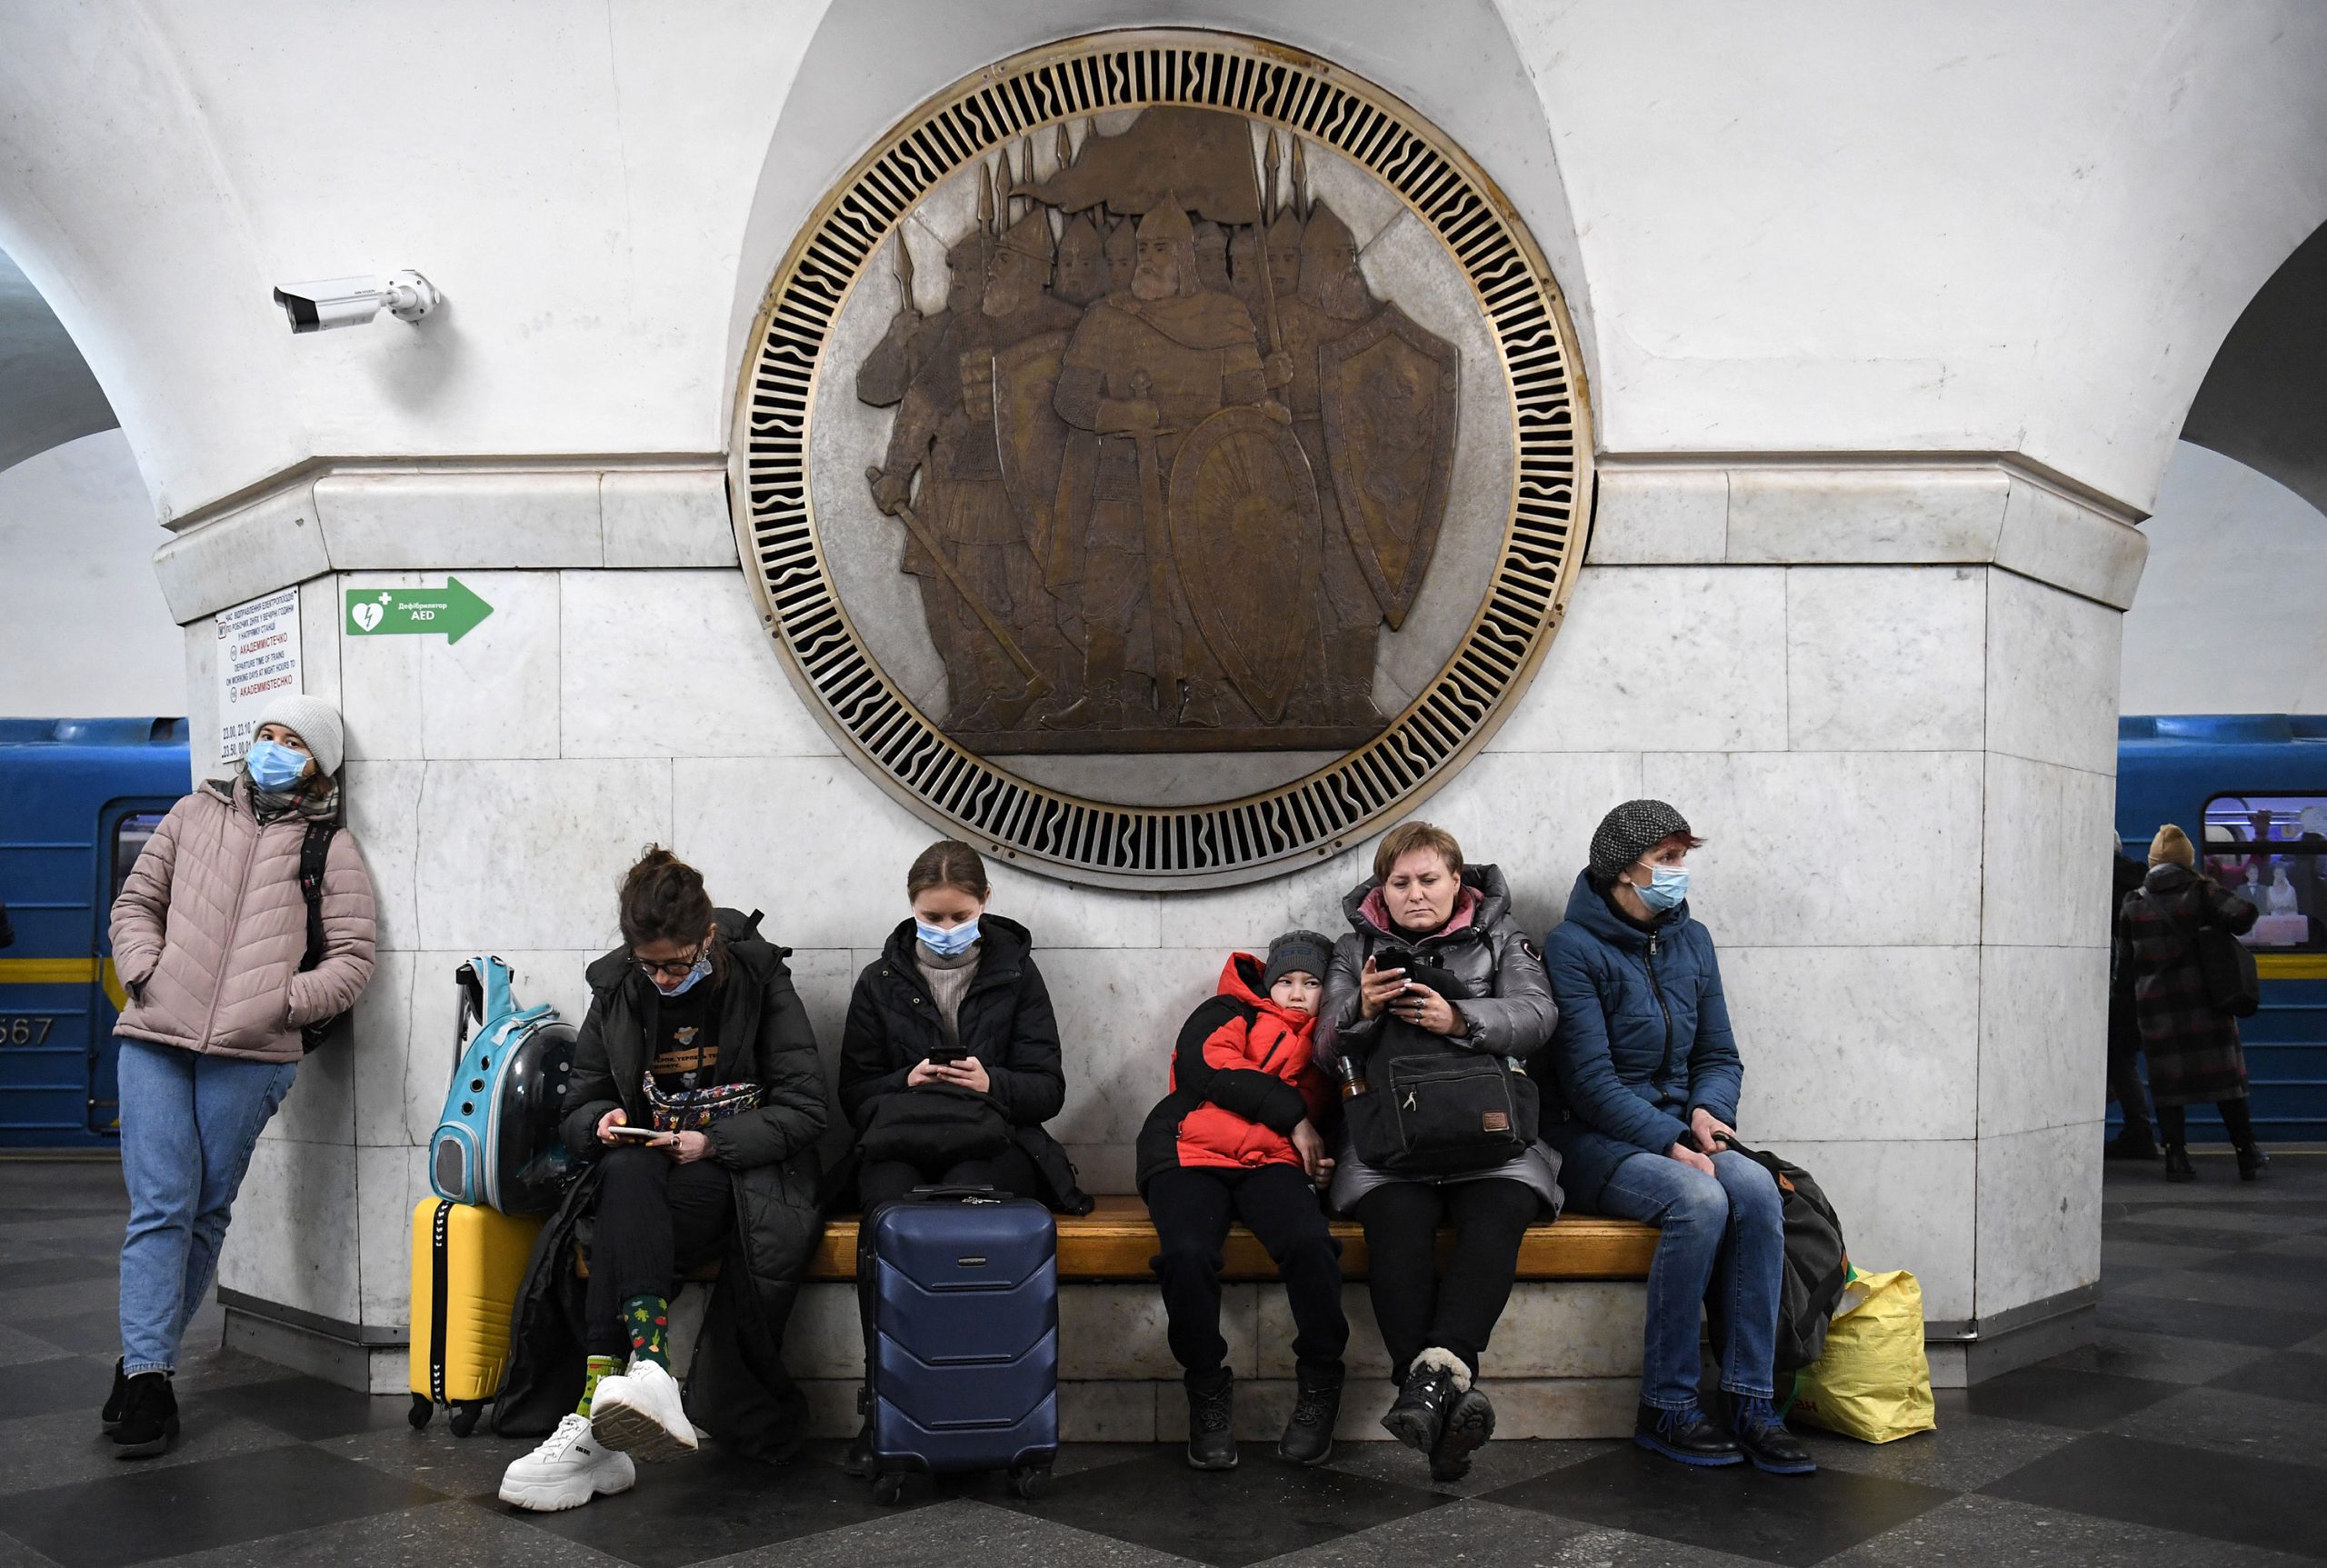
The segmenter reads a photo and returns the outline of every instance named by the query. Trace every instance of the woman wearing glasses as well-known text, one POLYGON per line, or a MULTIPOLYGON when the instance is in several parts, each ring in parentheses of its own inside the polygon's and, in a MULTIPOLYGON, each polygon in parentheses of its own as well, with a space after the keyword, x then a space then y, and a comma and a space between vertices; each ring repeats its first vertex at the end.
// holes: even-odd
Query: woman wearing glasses
POLYGON ((589 966, 592 1003, 577 1041, 563 1132, 569 1149, 596 1164, 590 1266, 582 1304, 586 1367, 578 1406, 539 1449, 509 1467, 501 1499, 536 1512, 572 1508, 634 1484, 632 1458, 669 1459, 696 1448, 695 1424, 764 1458, 784 1458, 799 1443, 805 1404, 780 1365, 780 1334, 818 1233, 816 1142, 827 1121, 826 1095, 813 1032, 784 961, 788 953, 758 934, 755 920, 714 906, 699 873, 660 847, 651 847, 623 881, 618 915, 624 944, 589 966), (681 1274, 716 1260, 724 1266, 684 1399, 667 1353, 668 1303, 681 1274))

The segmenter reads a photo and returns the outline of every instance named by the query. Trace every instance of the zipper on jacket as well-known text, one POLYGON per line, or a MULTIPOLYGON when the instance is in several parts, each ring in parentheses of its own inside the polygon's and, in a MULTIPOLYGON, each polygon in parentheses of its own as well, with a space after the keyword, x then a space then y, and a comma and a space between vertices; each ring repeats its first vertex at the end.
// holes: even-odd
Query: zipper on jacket
POLYGON ((1657 1083, 1661 1093, 1663 1081, 1669 1073, 1673 1046, 1673 1023, 1668 1004, 1663 993, 1655 964, 1660 938, 1656 933, 1650 933, 1645 961, 1648 978, 1658 1003, 1664 1024, 1664 1040, 1663 1052, 1657 1075, 1657 1083))
MULTIPOLYGON (((265 827, 257 824, 254 814, 252 833, 237 875, 235 894, 225 939, 220 970, 213 979, 213 991, 203 1028, 193 1048, 199 1052, 208 1054, 225 976, 225 963, 231 961, 252 865, 265 827)), ((229 824, 235 806, 229 802, 229 824)))

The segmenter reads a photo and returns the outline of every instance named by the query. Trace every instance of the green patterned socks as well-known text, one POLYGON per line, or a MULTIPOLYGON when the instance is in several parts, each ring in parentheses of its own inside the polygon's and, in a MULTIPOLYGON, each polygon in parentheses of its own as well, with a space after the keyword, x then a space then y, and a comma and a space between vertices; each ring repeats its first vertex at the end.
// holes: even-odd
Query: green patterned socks
POLYGON ((624 1300, 622 1309, 625 1330, 631 1340, 634 1360, 644 1359, 654 1363, 667 1372, 671 1370, 666 1349, 668 1303, 664 1296, 643 1293, 624 1300))
POLYGON ((592 1413, 592 1406, 598 1385, 604 1377, 619 1373, 624 1364, 619 1357, 591 1354, 586 1360, 585 1381, 576 1413, 586 1417, 592 1413))

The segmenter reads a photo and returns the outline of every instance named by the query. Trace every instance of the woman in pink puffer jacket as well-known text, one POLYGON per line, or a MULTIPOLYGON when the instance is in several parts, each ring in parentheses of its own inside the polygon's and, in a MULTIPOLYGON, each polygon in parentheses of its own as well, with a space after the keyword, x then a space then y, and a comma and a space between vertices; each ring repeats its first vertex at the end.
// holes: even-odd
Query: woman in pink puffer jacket
POLYGON ((173 806, 129 873, 111 914, 115 964, 129 1002, 116 1027, 123 1170, 131 1209, 121 1260, 120 1316, 123 1353, 103 1417, 122 1458, 165 1453, 179 1428, 171 1377, 185 1324, 208 1293, 234 1200, 263 1128, 289 1090, 303 1053, 303 1028, 349 1010, 368 984, 374 965, 375 898, 354 836, 340 824, 341 716, 321 698, 286 694, 262 709, 250 752, 233 778, 208 782, 173 806), (319 906, 324 942, 317 963, 306 967, 309 920, 300 877, 302 845, 312 830, 330 833, 319 906))

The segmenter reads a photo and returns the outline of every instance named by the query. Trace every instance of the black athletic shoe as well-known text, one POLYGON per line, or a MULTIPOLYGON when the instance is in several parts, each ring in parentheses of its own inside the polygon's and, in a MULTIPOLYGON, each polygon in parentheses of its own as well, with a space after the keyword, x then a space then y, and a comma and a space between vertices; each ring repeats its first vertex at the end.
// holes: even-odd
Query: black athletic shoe
POLYGON ((1300 1376, 1295 1403, 1275 1452, 1283 1459, 1303 1465, 1316 1465, 1329 1458, 1333 1450, 1333 1432, 1338 1417, 1343 1384, 1340 1375, 1328 1377, 1303 1373, 1300 1376))
POLYGON ((1189 1408, 1187 1458, 1190 1466, 1203 1471, 1223 1471, 1235 1468, 1239 1457, 1233 1433, 1233 1373, 1223 1368, 1219 1373, 1206 1377, 1201 1384, 1193 1377, 1185 1383, 1189 1408))
POLYGON ((870 1478, 875 1470, 869 1418, 851 1441, 844 1454, 842 1467, 848 1475, 860 1479, 870 1478))
POLYGON ((2164 1177, 2168 1183, 2189 1183, 2197 1180, 2197 1174, 2185 1147, 2168 1144, 2164 1150, 2164 1177))
POLYGON ((2138 1134, 2128 1129, 2104 1144, 2104 1160, 2156 1161, 2160 1156, 2160 1151, 2153 1138, 2145 1133, 2138 1134))
POLYGON ((1633 1441, 1639 1446, 1681 1463, 1701 1466, 1724 1466, 1741 1463, 1745 1457, 1737 1442, 1719 1428, 1693 1403, 1681 1410, 1666 1410, 1643 1403, 1639 1407, 1633 1441))
POLYGON ((116 1446, 116 1457, 124 1459, 155 1456, 165 1453, 181 1428, 175 1396, 168 1375, 158 1371, 145 1373, 127 1380, 122 1418, 110 1435, 116 1446))
POLYGON ((1436 1450, 1456 1394, 1453 1373, 1446 1364, 1418 1359, 1409 1370, 1395 1403, 1381 1420, 1381 1425, 1399 1441, 1426 1455, 1436 1450))
POLYGON ((1738 1446, 1755 1467, 1774 1474, 1807 1474, 1818 1468, 1807 1448, 1788 1430, 1776 1413, 1770 1400, 1735 1397, 1733 1430, 1738 1446))
POLYGON ((1471 1456, 1492 1438, 1495 1426, 1495 1413, 1490 1400, 1474 1383, 1458 1394, 1449 1408, 1438 1444, 1430 1453, 1432 1480, 1438 1482, 1456 1482, 1465 1478, 1471 1467, 1471 1456))
POLYGON ((126 1406, 129 1383, 125 1372, 125 1362, 117 1357, 111 1389, 101 1413, 102 1427, 107 1433, 111 1433, 121 1423, 126 1406))
POLYGON ((2241 1181, 2251 1182, 2259 1180, 2266 1172, 2270 1163, 2270 1156, 2256 1144, 2250 1144, 2235 1149, 2237 1167, 2241 1181))

